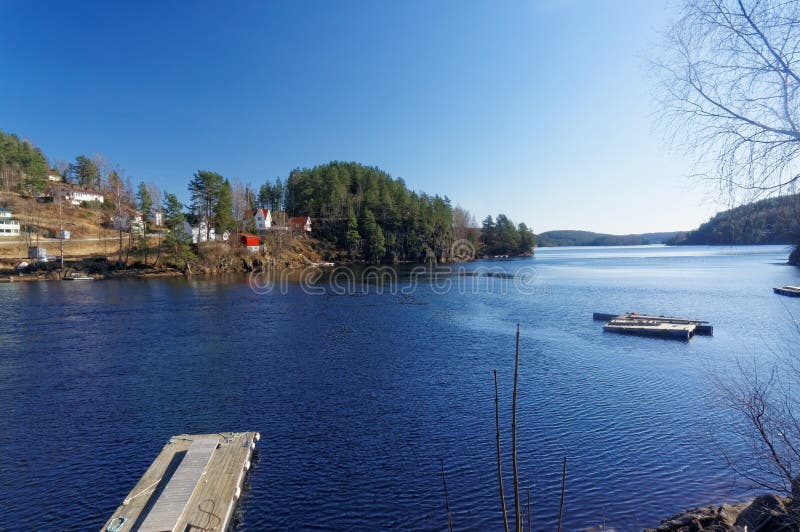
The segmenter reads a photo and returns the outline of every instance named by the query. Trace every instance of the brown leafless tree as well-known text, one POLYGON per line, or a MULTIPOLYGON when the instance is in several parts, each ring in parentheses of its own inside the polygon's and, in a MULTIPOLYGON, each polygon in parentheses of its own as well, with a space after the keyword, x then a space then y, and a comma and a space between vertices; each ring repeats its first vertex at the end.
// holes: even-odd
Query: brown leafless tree
POLYGON ((237 221, 237 229, 239 232, 243 232, 246 226, 245 215, 249 208, 248 201, 247 187, 238 179, 234 179, 232 186, 233 212, 234 219, 237 221))
POLYGON ((476 226, 471 224, 473 218, 467 210, 458 205, 456 205, 453 210, 453 230, 455 239, 467 239, 469 228, 476 226))
POLYGON ((99 190, 104 190, 106 186, 109 186, 109 175, 116 170, 110 162, 107 157, 100 153, 96 153, 91 158, 92 161, 98 169, 97 180, 95 183, 91 183, 89 187, 99 190))
POLYGON ((744 445, 743 453, 732 454, 722 451, 729 466, 753 488, 767 489, 790 497, 789 513, 786 517, 787 530, 796 530, 800 520, 800 416, 800 366, 791 349, 777 354, 768 362, 763 359, 745 364, 740 361, 736 374, 715 377, 717 389, 721 391, 721 401, 730 416, 714 436, 720 450, 724 448, 719 439, 732 439, 744 445))
POLYGON ((800 177, 800 113, 798 108, 800 84, 800 2, 783 0, 685 0, 681 16, 668 31, 657 69, 661 74, 664 118, 675 141, 697 156, 697 175, 713 180, 733 200, 751 200, 761 196, 793 191, 800 177))

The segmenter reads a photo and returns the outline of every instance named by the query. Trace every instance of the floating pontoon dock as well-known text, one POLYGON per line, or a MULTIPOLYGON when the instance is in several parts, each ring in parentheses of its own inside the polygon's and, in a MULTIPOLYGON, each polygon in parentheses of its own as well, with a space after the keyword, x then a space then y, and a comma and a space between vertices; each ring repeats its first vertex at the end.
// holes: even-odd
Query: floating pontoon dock
POLYGON ((210 530, 225 531, 229 525, 243 485, 245 475, 251 464, 250 460, 260 435, 255 432, 197 435, 181 435, 171 438, 137 484, 103 527, 102 532, 125 532, 129 531, 158 532, 196 530, 210 530))
POLYGON ((787 286, 773 288, 773 291, 778 294, 793 297, 800 297, 800 287, 796 286, 787 285, 787 286))
POLYGON ((605 332, 678 339, 683 340, 688 340, 696 334, 709 336, 713 334, 713 326, 706 321, 631 313, 621 315, 604 313, 593 313, 593 319, 608 322, 603 328, 605 332))

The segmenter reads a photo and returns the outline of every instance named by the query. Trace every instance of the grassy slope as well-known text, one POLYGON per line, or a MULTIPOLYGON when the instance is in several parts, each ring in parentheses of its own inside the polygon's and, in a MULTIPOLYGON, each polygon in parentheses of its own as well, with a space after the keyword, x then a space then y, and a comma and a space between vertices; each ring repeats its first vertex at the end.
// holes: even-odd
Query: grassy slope
MULTIPOLYGON (((119 234, 115 231, 101 226, 101 222, 109 220, 109 213, 98 209, 92 209, 64 204, 62 208, 62 216, 64 228, 70 231, 72 239, 92 239, 114 237, 119 234)), ((40 238, 56 238, 59 233, 59 210, 57 204, 40 204, 36 203, 34 223, 40 238)), ((65 255, 83 255, 95 253, 111 253, 117 250, 117 242, 104 240, 91 242, 69 241, 65 242, 65 255)), ((31 207, 31 200, 14 193, 7 195, 0 192, 0 206, 11 211, 13 216, 25 224, 30 219, 31 207)), ((19 237, 0 237, 0 243, 17 240, 20 242, 16 245, 0 245, 0 258, 23 258, 28 255, 23 235, 19 237)), ((40 245, 47 248, 49 254, 58 254, 58 242, 47 242, 40 245)))
MULTIPOLYGON (((65 229, 70 230, 72 240, 64 242, 65 255, 67 259, 95 255, 105 256, 113 261, 117 259, 119 250, 118 231, 100 225, 109 221, 111 212, 65 204, 62 207, 62 217, 65 229), (81 239, 93 239, 90 241, 81 241, 81 239), (104 240, 96 240, 101 236, 104 240)), ((284 232, 280 245, 278 245, 277 233, 270 233, 265 238, 269 255, 285 266, 302 267, 313 262, 341 260, 341 252, 332 246, 306 235, 294 235, 284 232)), ((59 210, 56 204, 36 204, 37 227, 40 238, 56 238, 59 232, 59 210)), ((27 245, 24 241, 24 236, 18 237, 0 237, 0 243, 14 241, 19 241, 12 245, 0 245, 0 266, 10 267, 27 257, 27 245)), ((0 193, 0 207, 9 209, 15 217, 25 224, 31 207, 30 200, 13 193, 9 196, 0 193)), ((55 241, 40 241, 40 245, 46 248, 48 254, 59 255, 60 242, 55 241)), ((123 249, 128 246, 128 235, 123 234, 123 249)), ((154 251, 149 260, 155 260, 154 251)), ((157 242, 153 240, 151 245, 155 246, 157 242)))

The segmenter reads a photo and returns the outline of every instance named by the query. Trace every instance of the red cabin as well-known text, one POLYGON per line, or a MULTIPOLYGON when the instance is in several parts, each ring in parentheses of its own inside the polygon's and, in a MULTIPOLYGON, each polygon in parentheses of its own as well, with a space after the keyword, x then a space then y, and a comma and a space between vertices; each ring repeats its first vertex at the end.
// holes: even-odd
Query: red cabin
POLYGON ((249 249, 254 248, 258 249, 261 243, 259 237, 254 235, 248 234, 240 234, 241 243, 249 249))

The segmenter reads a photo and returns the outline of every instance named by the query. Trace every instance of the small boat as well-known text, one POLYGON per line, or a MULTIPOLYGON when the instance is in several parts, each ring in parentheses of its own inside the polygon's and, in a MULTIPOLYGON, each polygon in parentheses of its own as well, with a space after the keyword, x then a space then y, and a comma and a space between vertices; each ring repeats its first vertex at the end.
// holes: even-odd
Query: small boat
POLYGON ((73 274, 71 275, 66 277, 62 280, 84 281, 93 281, 94 277, 78 274, 73 274))
POLYGON ((800 297, 800 287, 796 286, 787 285, 787 286, 773 288, 774 293, 787 296, 794 297, 800 297))

